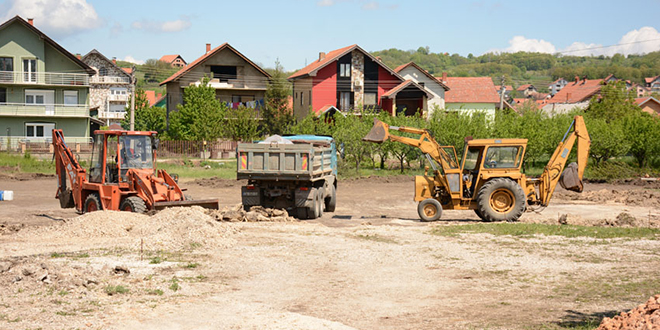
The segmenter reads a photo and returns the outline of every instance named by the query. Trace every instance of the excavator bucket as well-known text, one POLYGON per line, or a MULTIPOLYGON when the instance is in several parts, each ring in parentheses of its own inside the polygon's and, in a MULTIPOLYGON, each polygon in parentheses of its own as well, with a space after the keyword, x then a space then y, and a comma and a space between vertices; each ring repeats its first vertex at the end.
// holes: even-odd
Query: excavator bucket
POLYGON ((559 182, 562 187, 567 190, 578 192, 583 192, 583 183, 578 174, 578 164, 574 162, 568 165, 561 174, 559 182))
POLYGON ((381 143, 387 140, 388 136, 388 125, 374 117, 374 124, 372 128, 368 134, 362 139, 364 141, 377 143, 381 143))
POLYGON ((161 210, 168 207, 181 207, 200 206, 204 208, 211 209, 219 209, 219 203, 218 199, 208 199, 204 200, 194 200, 176 201, 172 201, 154 202, 154 210, 161 210))

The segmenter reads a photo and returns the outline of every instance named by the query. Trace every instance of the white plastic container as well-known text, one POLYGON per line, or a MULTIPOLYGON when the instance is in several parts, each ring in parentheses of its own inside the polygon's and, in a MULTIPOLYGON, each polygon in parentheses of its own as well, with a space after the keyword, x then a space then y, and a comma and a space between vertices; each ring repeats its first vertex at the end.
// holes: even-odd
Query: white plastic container
POLYGON ((13 191, 4 191, 0 190, 0 201, 9 201, 13 200, 13 191))

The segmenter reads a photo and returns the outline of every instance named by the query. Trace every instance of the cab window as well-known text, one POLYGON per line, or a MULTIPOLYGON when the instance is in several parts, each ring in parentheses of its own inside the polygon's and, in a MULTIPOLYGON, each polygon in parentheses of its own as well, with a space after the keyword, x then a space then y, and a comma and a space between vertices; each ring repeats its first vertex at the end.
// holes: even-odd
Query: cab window
POLYGON ((478 168, 479 162, 479 156, 481 152, 482 147, 471 147, 466 150, 466 152, 464 158, 464 170, 467 170, 472 171, 478 168))
POLYGON ((493 147, 489 147, 486 154, 486 158, 484 164, 484 168, 519 168, 522 152, 522 147, 518 146, 495 146, 493 147))

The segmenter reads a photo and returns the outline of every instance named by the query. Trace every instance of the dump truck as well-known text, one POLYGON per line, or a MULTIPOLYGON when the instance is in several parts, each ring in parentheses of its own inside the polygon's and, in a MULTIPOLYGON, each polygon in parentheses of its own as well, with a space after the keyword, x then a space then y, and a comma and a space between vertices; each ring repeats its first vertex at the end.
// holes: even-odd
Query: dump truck
POLYGON ((262 141, 253 143, 239 143, 237 147, 237 180, 247 180, 247 185, 241 187, 242 202, 246 210, 257 205, 270 208, 286 209, 289 213, 301 219, 314 219, 322 216, 324 212, 334 212, 336 206, 337 178, 337 165, 336 146, 334 141, 331 137, 307 135, 296 135, 292 136, 272 136, 262 141))
POLYGON ((539 178, 528 178, 521 170, 527 145, 527 139, 466 139, 462 161, 458 158, 454 146, 441 146, 427 130, 409 127, 391 126, 375 118, 374 125, 363 141, 381 143, 388 140, 395 141, 419 148, 426 156, 433 169, 433 175, 429 174, 427 166, 424 175, 414 177, 415 193, 414 200, 418 202, 417 213, 423 221, 435 221, 440 219, 443 209, 472 210, 484 221, 517 221, 526 209, 540 209, 548 205, 558 182, 565 189, 580 192, 584 189, 582 179, 587 164, 590 144, 590 139, 582 116, 576 116, 545 167, 539 178), (577 142, 577 162, 570 164, 564 168, 573 147, 577 142), (390 131, 404 132, 420 136, 417 138, 391 134, 390 131))
POLYGON ((82 167, 66 143, 61 129, 53 129, 52 134, 58 186, 55 198, 59 200, 61 208, 75 208, 80 213, 84 213, 101 210, 127 211, 139 213, 177 206, 192 206, 196 205, 212 209, 218 209, 218 199, 192 200, 184 195, 184 189, 179 187, 177 177, 156 168, 156 153, 159 143, 155 131, 95 130, 95 141, 93 145, 89 172, 82 167))

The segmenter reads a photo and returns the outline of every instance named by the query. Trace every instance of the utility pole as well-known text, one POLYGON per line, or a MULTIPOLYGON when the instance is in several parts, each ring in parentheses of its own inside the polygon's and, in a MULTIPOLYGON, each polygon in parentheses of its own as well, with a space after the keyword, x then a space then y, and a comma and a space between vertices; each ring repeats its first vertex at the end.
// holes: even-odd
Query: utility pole
POLYGON ((501 76, 501 80, 500 99, 500 104, 499 109, 502 110, 503 108, 504 95, 506 90, 505 85, 505 77, 503 76, 501 76))
POLYGON ((131 78, 132 90, 130 110, 130 131, 134 131, 135 129, 135 124, 134 126, 135 118, 135 93, 136 83, 135 72, 136 68, 134 65, 132 68, 131 78))

